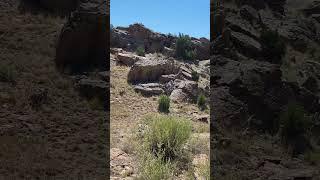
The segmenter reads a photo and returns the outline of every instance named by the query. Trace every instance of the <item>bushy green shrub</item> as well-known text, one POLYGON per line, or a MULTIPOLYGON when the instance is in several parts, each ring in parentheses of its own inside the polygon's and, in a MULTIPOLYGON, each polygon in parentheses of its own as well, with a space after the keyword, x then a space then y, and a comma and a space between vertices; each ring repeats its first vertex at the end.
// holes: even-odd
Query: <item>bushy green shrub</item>
POLYGON ((7 65, 0 65, 0 81, 4 82, 15 83, 15 78, 16 72, 13 66, 7 65))
POLYGON ((200 110, 204 110, 206 107, 206 97, 202 94, 201 93, 198 97, 197 102, 197 104, 200 110))
POLYGON ((195 56, 195 53, 192 48, 192 43, 191 38, 187 35, 181 34, 181 32, 177 38, 175 52, 177 57, 186 60, 194 60, 195 56))
POLYGON ((282 63, 282 59, 285 54, 286 50, 286 46, 284 41, 281 38, 277 31, 267 30, 263 30, 260 37, 262 43, 263 55, 266 59, 267 58, 270 62, 280 64, 282 63))
POLYGON ((196 71, 192 71, 191 75, 192 77, 193 82, 194 81, 198 81, 199 79, 199 75, 196 71))
POLYGON ((283 140, 287 143, 292 140, 296 139, 296 137, 302 136, 307 133, 308 128, 310 127, 310 119, 306 117, 304 108, 302 106, 295 104, 289 104, 286 110, 281 114, 280 118, 281 136, 283 140))
POLYGON ((169 113, 170 103, 170 99, 169 97, 165 95, 161 95, 159 98, 158 103, 158 108, 159 112, 168 113, 169 113))
POLYGON ((144 47, 139 46, 136 50, 136 54, 140 56, 145 56, 145 51, 144 47))
POLYGON ((161 157, 154 157, 152 154, 148 153, 144 155, 140 168, 140 178, 144 180, 149 180, 153 179, 155 180, 167 179, 171 178, 172 174, 172 166, 170 162, 167 162, 163 161, 161 157))
POLYGON ((157 157, 161 156, 163 160, 167 160, 166 161, 175 159, 182 151, 182 148, 188 140, 191 134, 192 127, 189 121, 175 117, 163 115, 154 116, 149 119, 150 124, 149 125, 149 129, 145 137, 145 141, 152 154, 153 154, 157 157))

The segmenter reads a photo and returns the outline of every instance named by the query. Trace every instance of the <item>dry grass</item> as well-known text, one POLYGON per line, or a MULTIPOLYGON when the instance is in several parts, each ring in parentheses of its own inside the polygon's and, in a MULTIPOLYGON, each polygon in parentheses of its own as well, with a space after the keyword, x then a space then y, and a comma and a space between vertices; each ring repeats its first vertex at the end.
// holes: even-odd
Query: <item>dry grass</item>
MULTIPOLYGON (((138 140, 135 138, 139 124, 143 124, 142 120, 149 115, 153 115, 158 113, 158 97, 145 97, 140 94, 135 92, 132 87, 127 82, 127 75, 130 69, 125 66, 116 66, 112 61, 111 63, 111 113, 111 147, 118 147, 135 158, 133 159, 138 159, 138 150, 140 145, 138 140)), ((200 114, 207 114, 208 111, 201 112, 198 108, 196 104, 182 103, 184 104, 170 103, 170 115, 176 116, 190 120, 193 128, 193 133, 209 133, 209 124, 201 122, 192 121, 194 117, 193 113, 200 114)), ((205 148, 200 153, 209 153, 209 135, 201 140, 201 146, 205 148)), ((182 174, 182 166, 187 166, 185 158, 181 157, 183 160, 179 165, 175 165, 176 169, 178 169, 178 174, 182 174)), ((193 151, 197 153, 201 151, 193 151)), ((136 166, 139 166, 137 162, 136 166)))
POLYGON ((69 77, 60 74, 55 68, 54 60, 55 52, 55 45, 61 28, 65 20, 60 18, 48 17, 42 15, 20 14, 17 10, 18 0, 14 0, 9 2, 14 5, 10 9, 3 9, 0 5, 0 66, 12 65, 17 73, 14 77, 16 82, 14 86, 5 82, 0 82, 0 91, 1 99, 5 99, 9 93, 9 99, 14 99, 15 103, 0 100, 1 111, 0 109, 0 124, 3 136, 14 136, 7 147, 8 152, 15 152, 20 155, 19 158, 9 159, 9 153, 2 152, 1 162, 5 162, 8 160, 13 163, 8 163, 0 166, 1 176, 7 176, 13 172, 22 179, 27 178, 33 179, 42 178, 43 173, 52 177, 60 177, 73 176, 76 172, 80 172, 86 175, 97 176, 106 174, 104 167, 106 162, 96 160, 106 158, 105 153, 107 135, 105 131, 106 125, 104 122, 106 117, 104 112, 91 110, 88 102, 84 99, 80 97, 73 87, 73 83, 69 77), (48 101, 42 104, 38 110, 33 110, 30 106, 30 97, 38 89, 48 89, 48 101), (43 137, 43 145, 47 148, 42 148, 41 144, 36 142, 30 143, 28 141, 39 137, 43 137), (81 164, 79 166, 79 161, 86 162, 81 164), (36 151, 32 150, 36 147, 36 151))

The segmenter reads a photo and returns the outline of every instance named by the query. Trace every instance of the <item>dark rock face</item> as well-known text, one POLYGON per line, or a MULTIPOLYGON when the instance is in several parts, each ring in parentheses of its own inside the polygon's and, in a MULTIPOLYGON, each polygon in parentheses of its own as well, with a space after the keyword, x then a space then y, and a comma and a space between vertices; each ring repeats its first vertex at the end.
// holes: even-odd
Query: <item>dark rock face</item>
POLYGON ((85 78, 83 79, 82 79, 77 83, 77 87, 81 95, 91 100, 95 98, 100 100, 101 103, 105 110, 108 110, 109 106, 109 102, 110 98, 107 94, 109 87, 107 82, 102 80, 96 80, 85 78))
POLYGON ((246 5, 245 5, 241 7, 240 12, 241 17, 246 20, 250 22, 251 23, 257 22, 259 19, 259 15, 257 11, 257 10, 250 6, 246 5))
POLYGON ((249 57, 256 57, 260 56, 262 51, 262 47, 260 43, 254 39, 244 34, 236 32, 231 32, 231 39, 236 47, 238 48, 240 52, 241 52, 249 57))
POLYGON ((217 122, 217 123, 221 124, 226 127, 234 127, 239 126, 245 121, 248 116, 248 110, 246 105, 242 102, 230 94, 229 89, 228 87, 217 87, 219 88, 214 88, 211 92, 211 96, 210 101, 213 102, 211 108, 211 121, 217 122))
POLYGON ((29 10, 33 11, 37 11, 41 10, 49 12, 55 14, 63 15, 67 15, 72 11, 76 9, 79 4, 80 0, 21 0, 19 8, 24 11, 29 10))
POLYGON ((73 71, 80 71, 85 70, 91 67, 98 67, 102 69, 108 69, 109 64, 108 61, 107 44, 108 40, 109 30, 107 27, 109 19, 107 13, 107 2, 104 0, 99 0, 95 1, 93 0, 85 3, 81 3, 79 7, 76 11, 72 13, 67 22, 64 26, 61 32, 58 43, 56 53, 56 60, 57 67, 62 68, 68 67, 73 71))
POLYGON ((241 6, 243 5, 247 5, 251 6, 256 9, 261 9, 265 8, 265 1, 263 0, 237 0, 236 3, 241 6))
POLYGON ((243 5, 247 5, 251 6, 256 9, 258 10, 263 9, 267 6, 268 6, 274 11, 278 12, 282 14, 284 13, 284 7, 286 3, 286 0, 236 0, 237 4, 241 6, 243 5))
MULTIPOLYGON (((291 102, 296 102, 304 106, 307 111, 311 113, 317 112, 320 108, 318 101, 318 97, 307 90, 291 83, 282 82, 281 78, 282 74, 279 66, 265 62, 255 61, 253 60, 244 62, 240 62, 221 57, 222 56, 217 56, 211 59, 213 67, 211 79, 213 95, 211 95, 213 102, 220 102, 223 96, 215 97, 216 93, 221 92, 221 87, 226 87, 222 90, 228 98, 224 99, 222 107, 229 102, 229 100, 237 101, 238 103, 232 102, 233 105, 240 103, 243 107, 247 107, 247 114, 253 114, 256 118, 261 120, 261 124, 256 124, 263 129, 273 129, 271 119, 277 119, 284 107, 291 102)), ((242 121, 241 118, 245 116, 236 115, 240 112, 234 110, 235 108, 228 107, 228 108, 215 107, 215 111, 219 110, 225 114, 229 114, 230 117, 238 117, 238 121, 242 121)), ((223 121, 232 121, 235 127, 238 123, 223 116, 223 121)), ((215 112, 216 115, 221 113, 215 112)), ((217 106, 219 104, 213 103, 217 106)))
POLYGON ((304 13, 308 16, 315 14, 320 14, 320 2, 318 1, 314 1, 313 3, 309 5, 310 6, 306 8, 302 10, 305 12, 304 13))
MULTIPOLYGON (((318 136, 317 121, 320 109, 319 94, 319 69, 318 56, 308 52, 311 47, 319 48, 318 30, 319 26, 316 3, 304 10, 306 16, 299 16, 291 11, 291 6, 287 5, 285 0, 238 0, 234 1, 225 1, 225 12, 220 14, 225 14, 224 27, 217 36, 211 39, 212 43, 210 94, 210 100, 211 122, 210 127, 217 133, 213 133, 213 145, 210 150, 215 152, 210 163, 216 167, 214 177, 220 180, 232 174, 237 174, 237 179, 318 179, 320 170, 315 166, 310 166, 306 160, 300 160, 294 163, 292 159, 287 157, 283 159, 276 156, 280 154, 289 152, 293 156, 300 156, 307 151, 313 152, 318 146, 310 142, 309 133, 296 135, 289 140, 283 139, 261 138, 264 143, 260 144, 261 132, 269 134, 282 132, 285 123, 280 121, 280 117, 286 110, 288 105, 295 104, 302 106, 306 117, 313 117, 310 133, 314 137, 318 136), (266 30, 278 31, 279 39, 286 44, 286 55, 281 60, 278 65, 266 58, 264 51, 267 44, 262 33, 266 30), (244 148, 245 153, 241 154, 237 149, 224 147, 219 142, 226 137, 237 137, 239 142, 244 141, 242 145, 249 146, 244 148), (260 155, 273 154, 271 158, 262 159, 260 155), (272 144, 271 152, 266 152, 264 148, 272 144), (250 145, 246 142, 247 138, 255 140, 250 145), (294 56, 294 61, 289 59, 294 56), (239 170, 244 173, 238 174, 239 170), (236 161, 240 163, 235 166, 236 161), (234 5, 235 1, 239 6, 234 5), (259 148, 264 149, 259 152, 259 148)), ((216 15, 221 12, 215 11, 212 15, 216 15)), ((231 144, 238 145, 233 140, 231 144)))

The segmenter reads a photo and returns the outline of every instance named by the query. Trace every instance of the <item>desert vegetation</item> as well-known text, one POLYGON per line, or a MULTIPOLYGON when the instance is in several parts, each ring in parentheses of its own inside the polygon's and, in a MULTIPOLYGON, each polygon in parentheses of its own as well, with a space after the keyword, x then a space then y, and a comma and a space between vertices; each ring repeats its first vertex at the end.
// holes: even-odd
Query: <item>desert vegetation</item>
POLYGON ((192 45, 191 38, 187 35, 183 35, 185 34, 180 33, 177 39, 176 44, 176 48, 175 46, 176 51, 175 52, 177 57, 180 58, 187 60, 194 60, 195 56, 195 52, 192 47, 192 45))
MULTIPOLYGON (((198 59, 200 63, 196 63, 197 55, 192 53, 198 48, 200 52, 205 52, 208 44, 204 43, 195 44, 189 36, 181 34, 177 36, 170 36, 154 32, 139 23, 135 23, 127 28, 122 27, 121 31, 127 32, 125 37, 118 28, 114 28, 114 38, 126 42, 126 39, 137 39, 128 48, 125 44, 120 47, 111 49, 111 140, 111 160, 111 173, 113 177, 145 179, 208 179, 209 155, 209 120, 208 111, 201 111, 197 105, 197 98, 201 91, 208 94, 209 78, 209 59, 198 59), (140 55, 134 47, 144 47, 144 57, 140 55), (138 37, 134 36, 136 32, 145 33, 138 37), (140 43, 146 41, 150 43, 140 43), (118 153, 122 154, 119 158, 118 153), (140 38, 145 36, 146 39, 140 38)), ((203 53, 201 58, 209 56, 203 53)))
POLYGON ((145 51, 144 47, 140 46, 136 49, 136 54, 140 56, 145 56, 145 51))
POLYGON ((159 98, 158 103, 159 103, 158 108, 159 112, 169 113, 170 104, 170 100, 168 96, 165 95, 161 95, 159 98))

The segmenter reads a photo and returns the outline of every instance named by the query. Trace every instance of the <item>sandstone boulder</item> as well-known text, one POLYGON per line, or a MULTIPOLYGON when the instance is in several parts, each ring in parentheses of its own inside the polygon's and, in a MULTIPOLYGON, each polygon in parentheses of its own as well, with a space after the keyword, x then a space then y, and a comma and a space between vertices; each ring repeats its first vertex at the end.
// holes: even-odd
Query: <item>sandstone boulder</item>
POLYGON ((178 68, 174 62, 174 61, 169 60, 165 59, 156 60, 150 59, 144 59, 135 63, 131 68, 128 74, 128 82, 132 83, 136 83, 149 82, 159 81, 159 78, 163 75, 176 74, 178 69, 178 68))
POLYGON ((185 102, 187 100, 188 96, 187 94, 182 91, 182 89, 175 89, 171 92, 170 99, 172 101, 178 103, 185 102))

